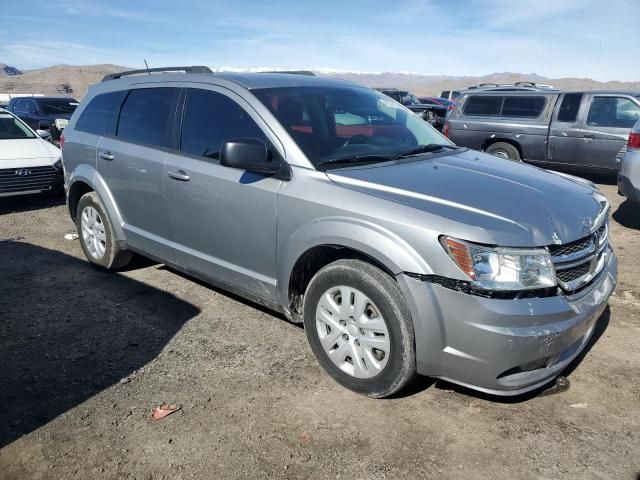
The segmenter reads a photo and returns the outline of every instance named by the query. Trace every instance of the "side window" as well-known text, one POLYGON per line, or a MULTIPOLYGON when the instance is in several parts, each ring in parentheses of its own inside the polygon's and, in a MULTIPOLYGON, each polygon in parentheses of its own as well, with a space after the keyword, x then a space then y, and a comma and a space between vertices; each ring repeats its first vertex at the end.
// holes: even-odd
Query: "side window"
POLYGON ((29 100, 28 99, 27 104, 26 112, 30 114, 38 114, 38 107, 35 101, 31 100, 29 100))
POLYGON ((257 138, 267 143, 266 137, 260 128, 244 109, 234 101, 222 94, 208 90, 196 89, 190 89, 187 94, 183 119, 180 150, 186 153, 218 160, 222 144, 227 140, 241 138, 257 138))
POLYGON ((104 135, 108 130, 119 107, 126 92, 124 91, 118 91, 97 95, 91 100, 78 119, 75 128, 78 130, 99 135, 104 135))
POLYGON ((502 104, 504 97, 500 96, 471 96, 466 102, 464 108, 464 113, 470 115, 495 116, 499 115, 501 110, 502 104))
POLYGON ((13 111, 16 113, 26 113, 26 101, 24 100, 17 100, 14 107, 13 111))
POLYGON ((558 112, 557 119, 560 122, 576 122, 577 117, 583 96, 583 93, 569 93, 564 95, 560 108, 558 112))
POLYGON ((171 147, 171 132, 179 90, 178 88, 164 87, 131 90, 121 109, 116 135, 121 139, 144 145, 163 147, 171 147))
POLYGON ((541 96, 516 96, 512 97, 505 97, 501 113, 502 116, 511 117, 521 117, 534 118, 539 116, 544 108, 546 101, 545 97, 541 96))
POLYGON ((591 104, 587 120, 587 125, 604 127, 631 128, 640 117, 640 107, 627 98, 619 97, 594 97, 591 104))

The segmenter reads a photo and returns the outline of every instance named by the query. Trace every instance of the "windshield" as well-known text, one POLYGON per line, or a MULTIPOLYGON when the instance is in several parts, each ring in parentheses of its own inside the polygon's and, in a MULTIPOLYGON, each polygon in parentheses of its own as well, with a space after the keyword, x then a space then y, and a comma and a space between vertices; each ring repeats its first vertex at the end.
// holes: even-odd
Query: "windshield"
POLYGON ((38 103, 42 113, 46 115, 65 114, 72 114, 78 106, 78 102, 73 99, 50 99, 46 100, 39 100, 38 103))
POLYGON ((0 113, 0 140, 25 139, 35 138, 35 136, 29 128, 21 121, 15 117, 7 113, 0 113))
POLYGON ((312 163, 317 166, 340 160, 347 164, 351 158, 356 161, 377 156, 378 160, 411 152, 422 146, 436 146, 451 147, 451 143, 425 121, 385 95, 369 89, 357 87, 288 87, 253 91, 255 95, 271 110, 312 163))

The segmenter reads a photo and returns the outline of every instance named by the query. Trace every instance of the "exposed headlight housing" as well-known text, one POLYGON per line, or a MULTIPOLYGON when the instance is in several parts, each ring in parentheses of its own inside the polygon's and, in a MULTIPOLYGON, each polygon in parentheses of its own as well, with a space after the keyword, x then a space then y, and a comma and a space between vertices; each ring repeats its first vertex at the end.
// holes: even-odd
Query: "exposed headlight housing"
POLYGON ((492 291, 511 291, 530 290, 555 287, 557 282, 553 265, 549 252, 545 249, 505 248, 479 245, 449 237, 442 237, 441 242, 446 252, 456 264, 469 278, 473 286, 478 289, 492 291))
POLYGON ((60 158, 54 163, 53 167, 58 170, 61 170, 63 168, 62 159, 60 158))

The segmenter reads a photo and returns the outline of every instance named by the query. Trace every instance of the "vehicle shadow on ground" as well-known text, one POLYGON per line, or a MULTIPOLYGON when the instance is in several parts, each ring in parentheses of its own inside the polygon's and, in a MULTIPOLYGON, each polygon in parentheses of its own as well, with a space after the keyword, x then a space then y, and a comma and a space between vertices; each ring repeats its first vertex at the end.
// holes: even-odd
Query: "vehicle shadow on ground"
MULTIPOLYGON (((506 397, 487 394, 480 392, 442 380, 425 377, 418 377, 418 379, 408 388, 401 392, 402 397, 414 395, 433 386, 435 388, 441 390, 453 391, 468 396, 496 403, 511 404, 515 404, 528 401, 540 395, 554 383, 552 382, 534 391, 521 395, 510 397, 506 397)), ((560 375, 568 378, 580 364, 607 329, 610 319, 610 309, 608 305, 595 324, 594 331, 588 343, 582 351, 565 369, 560 375)))
POLYGON ((613 219, 622 226, 633 229, 640 229, 640 206, 627 200, 625 200, 612 215, 613 219))
POLYGON ((97 269, 85 262, 59 252, 20 242, 0 241, 0 372, 0 404, 3 410, 0 425, 0 448, 45 424, 119 381, 153 360, 184 324, 199 313, 198 308, 165 292, 120 275, 97 269))
POLYGON ((0 197, 0 215, 23 212, 48 208, 65 204, 65 195, 61 193, 59 194, 47 194, 25 195, 19 195, 4 197, 0 197))

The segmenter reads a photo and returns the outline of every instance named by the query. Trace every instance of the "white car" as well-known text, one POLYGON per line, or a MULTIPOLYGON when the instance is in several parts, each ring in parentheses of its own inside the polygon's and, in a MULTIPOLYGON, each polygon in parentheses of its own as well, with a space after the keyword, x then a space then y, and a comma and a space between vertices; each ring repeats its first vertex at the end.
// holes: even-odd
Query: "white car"
POLYGON ((18 194, 62 191, 63 183, 63 171, 61 157, 61 150, 40 136, 19 118, 4 109, 0 109, 0 196, 4 196, 18 194))

